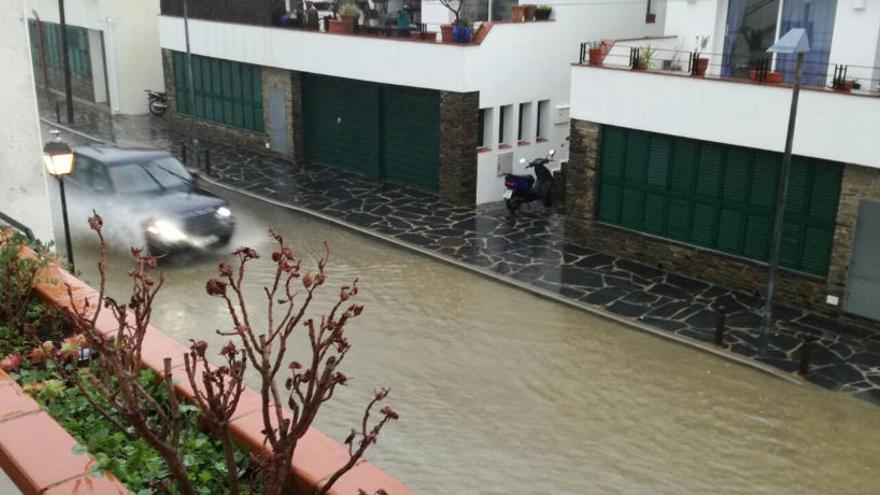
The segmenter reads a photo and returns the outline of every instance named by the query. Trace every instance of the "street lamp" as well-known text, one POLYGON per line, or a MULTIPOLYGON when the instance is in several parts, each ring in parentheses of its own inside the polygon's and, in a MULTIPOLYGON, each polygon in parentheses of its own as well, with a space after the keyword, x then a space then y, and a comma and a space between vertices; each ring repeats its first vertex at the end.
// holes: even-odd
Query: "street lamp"
POLYGON ((67 257, 72 270, 75 272, 73 253, 68 219, 64 181, 64 177, 68 175, 72 172, 74 155, 70 147, 56 136, 56 140, 51 141, 46 144, 43 149, 44 157, 44 163, 48 172, 58 180, 60 192, 62 208, 62 213, 65 237, 67 257))
POLYGON ((793 140, 800 86, 801 74, 805 53, 809 51, 809 44, 805 28, 793 28, 769 48, 766 52, 782 54, 796 55, 795 75, 785 147, 779 178, 776 197, 776 207, 770 246, 768 275, 761 330, 760 343, 760 354, 766 353, 772 324, 773 301, 775 293, 784 218, 785 200, 788 186, 793 140))

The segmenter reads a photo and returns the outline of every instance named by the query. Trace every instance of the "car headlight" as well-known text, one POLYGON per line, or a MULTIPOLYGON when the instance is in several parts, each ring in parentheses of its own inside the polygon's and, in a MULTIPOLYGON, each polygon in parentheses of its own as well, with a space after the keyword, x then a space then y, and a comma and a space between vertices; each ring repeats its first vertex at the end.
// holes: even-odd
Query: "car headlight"
POLYGON ((168 242, 178 242, 187 239, 187 235, 183 232, 177 224, 168 220, 156 220, 147 227, 148 232, 155 235, 168 242))
POLYGON ((231 216, 231 210, 224 206, 220 206, 216 211, 216 215, 221 218, 227 218, 231 216))

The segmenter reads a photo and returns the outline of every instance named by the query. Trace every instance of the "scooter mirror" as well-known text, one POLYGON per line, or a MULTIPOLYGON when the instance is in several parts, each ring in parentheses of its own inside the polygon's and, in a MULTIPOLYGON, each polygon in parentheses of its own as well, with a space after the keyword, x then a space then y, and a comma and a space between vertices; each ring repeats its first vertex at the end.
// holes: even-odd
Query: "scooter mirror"
POLYGON ((519 161, 519 163, 523 164, 526 163, 526 159, 525 158, 521 158, 519 161))
POLYGON ((550 152, 548 153, 550 157, 554 156, 555 155, 555 151, 556 150, 552 149, 548 151, 550 152))

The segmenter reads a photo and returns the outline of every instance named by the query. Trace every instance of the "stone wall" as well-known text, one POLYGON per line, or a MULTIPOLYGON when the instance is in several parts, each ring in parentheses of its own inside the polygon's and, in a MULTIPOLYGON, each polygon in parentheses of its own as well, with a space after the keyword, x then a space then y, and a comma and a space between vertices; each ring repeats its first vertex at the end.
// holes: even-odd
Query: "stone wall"
MULTIPOLYGON (((589 248, 637 261, 665 270, 684 274, 722 286, 752 294, 764 294, 767 272, 766 264, 618 227, 596 222, 594 217, 601 132, 601 125, 573 119, 571 123, 570 143, 570 158, 567 169, 566 232, 570 239, 589 248)), ((826 305, 825 300, 826 294, 834 294, 842 297, 844 293, 859 200, 866 197, 880 198, 880 171, 847 164, 844 173, 833 252, 827 279, 783 270, 780 274, 777 290, 778 300, 787 304, 831 314, 839 314, 842 308, 826 305)))
POLYGON ((864 199, 870 199, 880 201, 880 169, 869 168, 849 164, 845 166, 838 209, 837 221, 828 278, 829 290, 843 298, 846 285, 858 217, 859 203, 864 199))
MULTIPOLYGON (((199 139, 201 140, 225 144, 245 150, 261 153, 271 153, 266 144, 270 141, 267 132, 258 133, 204 120, 196 120, 196 131, 199 139)), ((191 129, 192 121, 188 115, 177 112, 177 104, 178 98, 186 98, 188 95, 177 95, 174 80, 174 71, 172 51, 167 49, 162 49, 164 79, 169 108, 165 116, 174 131, 183 135, 189 135, 191 129)), ((263 111, 264 119, 268 118, 268 103, 265 97, 267 68, 263 68, 263 111)))
POLYGON ((442 91, 440 95, 440 151, 439 194, 442 200, 459 205, 473 205, 476 201, 477 166, 477 137, 479 122, 479 92, 459 93, 442 91))

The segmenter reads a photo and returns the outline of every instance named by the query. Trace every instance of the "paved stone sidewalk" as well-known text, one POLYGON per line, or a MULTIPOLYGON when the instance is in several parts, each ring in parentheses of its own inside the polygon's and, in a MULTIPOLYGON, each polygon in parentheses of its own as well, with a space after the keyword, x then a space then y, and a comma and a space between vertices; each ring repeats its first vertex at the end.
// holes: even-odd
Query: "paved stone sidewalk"
MULTIPOLYGON (((770 350, 764 357, 757 354, 760 301, 750 296, 608 255, 566 241, 563 212, 536 206, 512 215, 499 203, 472 208, 451 206, 440 202, 435 195, 407 187, 392 185, 332 168, 307 163, 296 164, 284 159, 246 153, 224 146, 210 143, 211 178, 226 185, 259 196, 314 211, 455 260, 517 280, 531 286, 656 329, 703 342, 713 342, 718 308, 725 307, 727 312, 727 330, 723 339, 726 350, 793 373, 797 370, 804 336, 815 338, 808 380, 821 386, 840 391, 880 404, 880 330, 865 328, 787 307, 776 308, 778 334, 770 337, 770 350)), ((117 120, 113 130, 119 140, 170 147, 179 153, 182 140, 163 128, 160 120, 140 117, 117 120)), ((114 137, 105 123, 93 122, 80 125, 81 130, 109 140, 114 137)))

